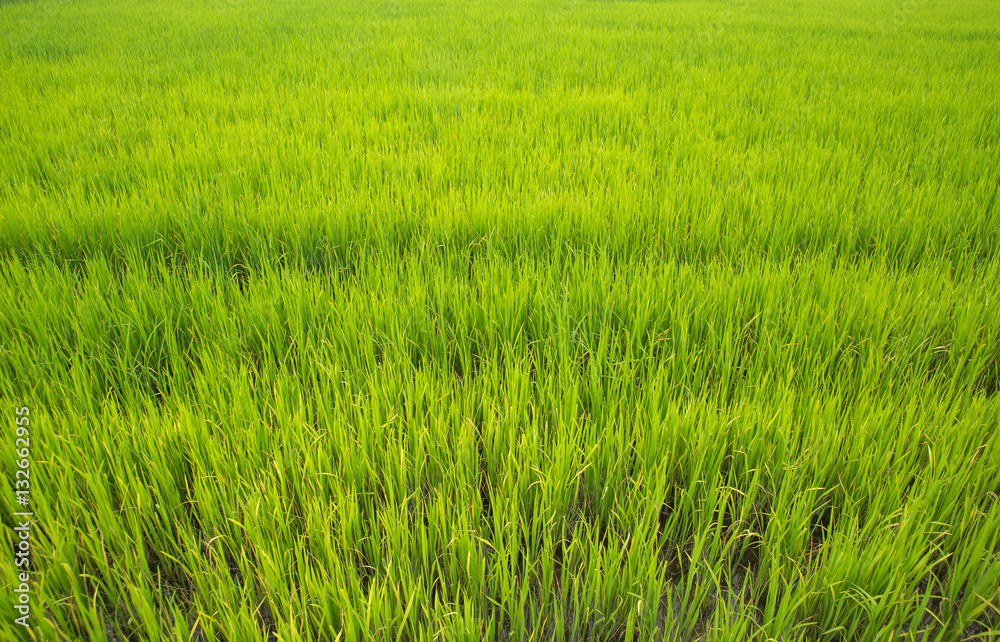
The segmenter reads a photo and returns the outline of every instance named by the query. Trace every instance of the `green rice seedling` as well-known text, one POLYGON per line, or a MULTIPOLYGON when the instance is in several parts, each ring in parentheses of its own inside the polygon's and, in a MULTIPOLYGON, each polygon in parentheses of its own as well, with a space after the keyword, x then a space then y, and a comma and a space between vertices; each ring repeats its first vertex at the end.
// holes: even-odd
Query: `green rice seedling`
POLYGON ((0 6, 0 392, 11 443, 1 450, 3 546, 17 557, 21 511, 31 515, 30 630, 18 623, 20 566, 0 566, 0 638, 82 640, 991 640, 1000 628, 1000 446, 997 186, 1000 182, 998 20, 988 3, 745 2, 733 7, 704 2, 261 2, 111 1, 0 6), (30 466, 30 497, 16 492, 30 466))

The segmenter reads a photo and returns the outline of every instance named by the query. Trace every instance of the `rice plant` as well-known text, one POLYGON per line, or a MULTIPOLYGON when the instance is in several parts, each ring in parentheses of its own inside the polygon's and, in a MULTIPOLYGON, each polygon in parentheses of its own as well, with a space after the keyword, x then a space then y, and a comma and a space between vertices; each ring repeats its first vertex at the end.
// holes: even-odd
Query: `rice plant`
POLYGON ((1000 83, 1000 15, 989 1, 740 0, 736 1, 430 0, 41 0, 0 3, 0 391, 4 430, 0 638, 15 640, 685 640, 1000 640, 1000 83), (30 512, 30 557, 19 543, 30 512))

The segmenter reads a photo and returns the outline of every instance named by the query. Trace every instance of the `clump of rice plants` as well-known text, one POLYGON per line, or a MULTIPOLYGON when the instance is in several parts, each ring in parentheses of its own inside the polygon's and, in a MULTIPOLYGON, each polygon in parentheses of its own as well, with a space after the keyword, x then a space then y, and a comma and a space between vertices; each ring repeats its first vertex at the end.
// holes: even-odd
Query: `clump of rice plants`
POLYGON ((3 410, 3 549, 0 638, 45 640, 992 640, 1000 638, 1000 273, 1000 17, 988 2, 693 2, 241 0, 37 1, 0 4, 0 394, 3 410))

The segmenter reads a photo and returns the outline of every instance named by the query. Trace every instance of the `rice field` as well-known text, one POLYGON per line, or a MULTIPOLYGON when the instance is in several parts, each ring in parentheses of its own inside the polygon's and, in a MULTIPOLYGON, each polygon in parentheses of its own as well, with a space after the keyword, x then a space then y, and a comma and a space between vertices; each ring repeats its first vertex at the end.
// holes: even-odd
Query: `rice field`
POLYGON ((1000 4, 986 0, 692 0, 688 1, 514 0, 3 0, 0 4, 0 397, 3 410, 0 636, 3 640, 213 640, 918 641, 1000 640, 1000 4))

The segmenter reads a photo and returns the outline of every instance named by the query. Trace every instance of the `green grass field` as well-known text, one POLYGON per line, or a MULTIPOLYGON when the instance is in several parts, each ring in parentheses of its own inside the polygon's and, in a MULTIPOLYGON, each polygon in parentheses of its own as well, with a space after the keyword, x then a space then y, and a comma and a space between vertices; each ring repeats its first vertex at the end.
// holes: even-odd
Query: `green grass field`
POLYGON ((1000 4, 986 0, 505 1, 3 0, 0 4, 0 405, 3 409, 0 640, 594 640, 1000 641, 1000 4), (20 543, 23 511, 31 511, 28 557, 20 543), (26 595, 31 628, 17 622, 26 595))

